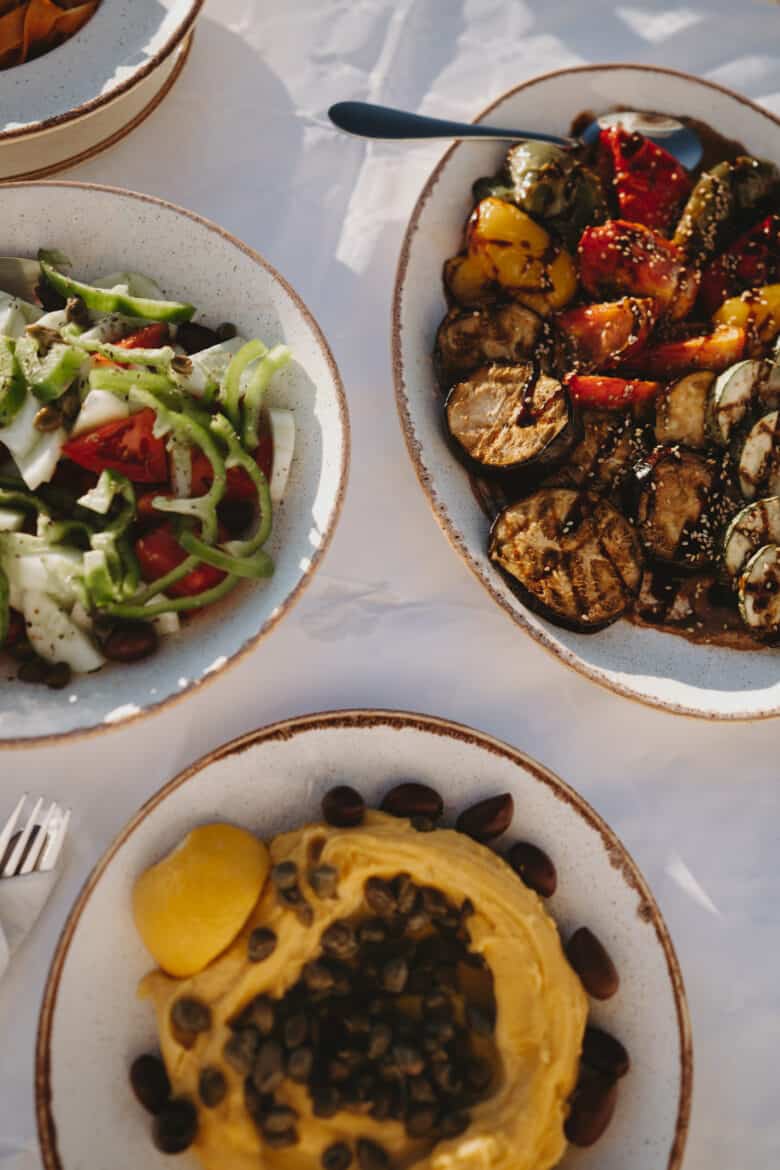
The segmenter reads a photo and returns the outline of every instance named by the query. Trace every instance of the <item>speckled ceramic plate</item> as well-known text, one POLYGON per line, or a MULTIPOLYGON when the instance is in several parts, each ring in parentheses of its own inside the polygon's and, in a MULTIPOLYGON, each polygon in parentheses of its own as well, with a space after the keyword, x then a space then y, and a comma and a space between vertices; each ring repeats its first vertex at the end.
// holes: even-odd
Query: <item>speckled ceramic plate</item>
POLYGON ((103 0, 94 15, 77 34, 52 51, 22 65, 0 71, 0 179, 46 174, 79 161, 109 146, 140 123, 165 95, 185 63, 191 31, 204 0, 103 0))
POLYGON ((133 665, 110 665, 95 674, 77 677, 66 690, 57 692, 9 681, 9 660, 0 662, 0 741, 30 743, 49 737, 107 728, 183 697, 251 647, 286 613, 316 568, 332 535, 345 490, 349 450, 349 431, 346 403, 337 368, 321 331, 301 299, 264 259, 221 229, 187 211, 146 196, 103 187, 58 182, 10 185, 3 189, 0 255, 35 256, 40 246, 60 247, 72 258, 76 270, 88 279, 110 271, 137 269, 155 277, 168 295, 193 302, 205 322, 234 321, 246 336, 260 336, 269 344, 285 341, 292 349, 295 360, 274 379, 271 401, 295 410, 297 446, 284 499, 275 512, 274 532, 268 546, 277 566, 270 581, 250 584, 170 638, 162 639, 157 655, 133 665))
MULTIPOLYGON (((611 1001, 591 1004, 592 1019, 624 1041, 634 1064, 622 1083, 615 1118, 603 1138, 590 1150, 571 1150, 560 1166, 574 1170, 674 1170, 681 1165, 688 1124, 692 1077, 690 1026, 679 966, 659 909, 638 870, 614 834, 574 790, 522 753, 486 735, 434 717, 379 711, 354 711, 302 717, 255 732, 220 749, 177 777, 151 799, 116 839, 85 884, 64 929, 51 968, 41 1012, 36 1065, 36 1088, 39 1134, 46 1170, 138 1170, 163 1170, 171 1164, 151 1146, 148 1120, 133 1098, 126 1078, 132 1058, 157 1046, 152 1012, 135 998, 136 984, 151 965, 133 926, 129 902, 134 879, 198 824, 218 817, 245 826, 266 838, 319 816, 322 794, 335 783, 351 783, 373 804, 399 779, 417 778, 446 794, 446 821, 477 799, 509 790, 515 798, 517 833, 543 847, 557 864, 558 890, 548 904, 564 937, 585 923, 604 941, 620 972, 621 988, 611 1001)), ((182 1155, 181 1166, 196 1167, 195 1159, 182 1155)))
MULTIPOLYGON (((503 144, 465 142, 451 148, 434 171, 416 205, 405 238, 398 269, 393 314, 393 352, 397 402, 408 447, 421 484, 447 537, 488 591, 517 624, 568 665, 620 694, 678 713, 718 719, 752 719, 780 714, 780 653, 776 650, 738 651, 694 645, 678 636, 620 622, 592 636, 566 631, 528 612, 486 557, 489 523, 471 490, 467 476, 447 444, 443 433, 441 396, 435 384, 431 356, 436 329, 446 309, 440 276, 444 260, 459 249, 464 222, 472 206, 471 185, 476 178, 496 171, 506 151, 503 144)), ((686 75, 654 67, 606 65, 567 69, 531 80, 502 96, 476 120, 565 134, 573 117, 583 109, 604 110, 618 103, 663 112, 687 114, 711 123, 727 136, 742 141, 750 152, 780 162, 780 121, 741 96, 686 75)))

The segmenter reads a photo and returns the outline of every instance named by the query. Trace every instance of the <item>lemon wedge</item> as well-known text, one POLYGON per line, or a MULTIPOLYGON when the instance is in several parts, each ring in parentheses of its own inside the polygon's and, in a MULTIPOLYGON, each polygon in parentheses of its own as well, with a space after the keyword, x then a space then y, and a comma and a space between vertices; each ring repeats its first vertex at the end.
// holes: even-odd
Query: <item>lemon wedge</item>
POLYGON ((255 905, 266 881, 270 863, 267 847, 248 831, 227 824, 215 823, 193 829, 176 848, 138 878, 133 889, 132 902, 135 923, 143 942, 162 970, 175 977, 188 977, 203 969, 236 938, 255 905))

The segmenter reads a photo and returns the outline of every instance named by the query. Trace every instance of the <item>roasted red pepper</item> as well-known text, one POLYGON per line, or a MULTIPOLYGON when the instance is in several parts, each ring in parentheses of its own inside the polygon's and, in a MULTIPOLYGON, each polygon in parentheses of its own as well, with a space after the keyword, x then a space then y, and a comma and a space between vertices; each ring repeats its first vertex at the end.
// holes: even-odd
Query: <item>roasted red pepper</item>
POLYGON ((720 325, 712 333, 667 342, 643 351, 630 363, 644 374, 659 379, 675 378, 693 370, 702 369, 719 372, 741 359, 744 353, 746 341, 746 331, 738 326, 720 325))
POLYGON ((654 399, 662 388, 661 383, 656 381, 633 380, 616 377, 586 376, 573 374, 564 379, 572 401, 584 408, 609 410, 626 408, 643 404, 654 399))
POLYGON ((643 225, 622 220, 613 220, 603 224, 587 228, 583 233, 579 246, 580 280, 587 292, 595 296, 622 294, 653 298, 659 312, 675 320, 686 317, 694 304, 698 289, 699 276, 696 270, 687 266, 676 247, 658 233, 643 225))
POLYGON ((780 215, 771 214, 755 225, 736 240, 720 255, 708 263, 703 270, 700 291, 700 304, 705 314, 710 317, 725 300, 749 288, 758 287, 777 282, 780 278, 780 215))
POLYGON ((590 370, 604 369, 619 358, 625 360, 646 342, 654 322, 654 301, 649 298, 624 297, 620 301, 585 305, 567 310, 557 317, 556 324, 565 339, 569 359, 576 368, 590 370))
POLYGON ((692 184, 689 175, 673 156, 651 140, 638 133, 630 133, 618 125, 600 131, 597 158, 599 170, 606 187, 614 190, 621 217, 662 232, 668 231, 675 224, 681 205, 691 192, 692 184))

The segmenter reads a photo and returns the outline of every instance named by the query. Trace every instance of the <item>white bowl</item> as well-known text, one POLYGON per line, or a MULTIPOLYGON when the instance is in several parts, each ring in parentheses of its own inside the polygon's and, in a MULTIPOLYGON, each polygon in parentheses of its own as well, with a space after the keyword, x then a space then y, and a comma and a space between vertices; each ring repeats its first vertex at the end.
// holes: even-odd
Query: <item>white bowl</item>
MULTIPOLYGON (((441 400, 430 360, 436 329, 445 311, 441 274, 443 261, 459 249, 464 223, 472 205, 471 186, 475 178, 498 170, 507 144, 463 142, 451 148, 433 172, 416 205, 404 240, 397 276, 393 316, 393 355, 397 402, 407 444, 421 484, 447 537, 497 603, 527 632, 566 663, 593 680, 621 694, 677 713, 722 719, 752 719, 780 714, 780 659, 776 650, 737 651, 694 645, 679 636, 620 622, 597 634, 570 633, 534 615, 517 598, 487 558, 488 522, 443 434, 441 400)), ((561 70, 530 81, 503 95, 476 119, 500 126, 532 128, 566 134, 573 117, 585 108, 599 112, 618 103, 675 114, 687 114, 711 123, 728 137, 739 139, 751 153, 780 161, 780 121, 745 98, 715 85, 675 72, 648 66, 602 65, 561 70)))
MULTIPOLYGON (((692 1075, 690 1028, 682 980, 673 947, 653 896, 619 840, 582 798, 549 771, 520 752, 484 734, 434 717, 382 711, 356 711, 307 716, 262 729, 223 747, 175 778, 144 806, 112 844, 87 881, 67 921, 53 960, 41 1012, 36 1063, 38 1131, 46 1170, 75 1170, 88 1165, 95 1170, 163 1170, 171 1164, 151 1146, 148 1119, 133 1098, 126 1078, 134 1056, 157 1047, 153 1011, 134 997, 138 980, 151 967, 130 913, 131 888, 137 875, 175 845, 189 829, 215 817, 246 826, 265 838, 320 816, 321 795, 336 782, 354 785, 373 806, 393 783, 413 777, 435 787, 445 796, 445 818, 484 796, 510 791, 515 799, 518 832, 550 853, 558 872, 558 889, 548 905, 564 936, 585 923, 604 941, 618 968, 622 986, 611 1001, 591 1004, 591 1019, 625 1041, 633 1067, 620 1086, 616 1116, 603 1138, 588 1150, 570 1150, 560 1167, 574 1170, 676 1170, 681 1165, 688 1124, 692 1075)), ((195 1159, 184 1155, 181 1165, 195 1168, 195 1159)))
POLYGON ((113 144, 140 123, 166 95, 187 60, 194 23, 205 0, 103 0, 94 15, 77 34, 52 51, 22 65, 0 71, 0 179, 40 177, 83 160, 113 144))
POLYGON ((274 379, 271 403, 293 408, 296 422, 296 451, 284 499, 275 512, 274 532, 268 546, 277 566, 270 581, 244 586, 212 612, 204 613, 178 635, 162 639, 156 655, 133 665, 108 665, 96 674, 76 677, 66 690, 57 692, 8 680, 9 671, 0 668, 0 742, 39 742, 41 738, 107 728, 182 697, 248 650, 286 613, 312 575, 332 535, 345 491, 349 449, 349 428, 346 403, 338 371, 324 337, 308 309, 281 276, 255 252, 213 224, 192 213, 150 197, 104 187, 54 182, 4 186, 0 255, 35 256, 40 246, 61 247, 73 260, 75 271, 89 279, 111 271, 135 269, 154 275, 168 295, 192 301, 207 322, 234 321, 246 336, 259 336, 271 345, 283 341, 292 348, 294 361, 274 379))

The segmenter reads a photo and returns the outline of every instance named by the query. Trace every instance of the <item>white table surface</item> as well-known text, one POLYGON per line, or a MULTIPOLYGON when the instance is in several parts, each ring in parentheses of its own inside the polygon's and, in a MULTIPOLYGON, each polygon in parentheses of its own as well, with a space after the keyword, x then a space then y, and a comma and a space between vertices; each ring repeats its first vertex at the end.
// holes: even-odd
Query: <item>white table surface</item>
POLYGON ((607 59, 674 66, 735 87, 780 113, 780 10, 764 0, 696 0, 674 8, 665 0, 326 0, 209 0, 200 23, 190 63, 167 100, 130 139, 65 176, 156 193, 211 217, 264 253, 292 282, 317 315, 340 363, 352 416, 353 460, 349 493, 332 549, 303 600, 251 656, 171 711, 69 746, 5 751, 0 756, 0 816, 22 791, 39 791, 74 808, 73 829, 62 880, 43 917, 0 985, 0 1167, 38 1167, 33 1116, 33 1049, 39 1003, 50 957, 68 908, 92 864, 136 807, 175 772, 229 737, 288 715, 338 707, 387 706, 436 713, 474 725, 524 748, 580 789, 621 835, 655 890, 678 947, 691 1004, 696 1048, 694 1109, 685 1170, 774 1170, 780 1163, 780 912, 778 724, 717 725, 674 717, 609 694, 574 674, 527 638, 498 610, 440 533, 414 475, 397 423, 389 360, 389 312, 395 265, 405 222, 442 145, 369 146, 325 129, 322 114, 334 100, 361 97, 466 120, 513 83, 560 66, 607 59))

